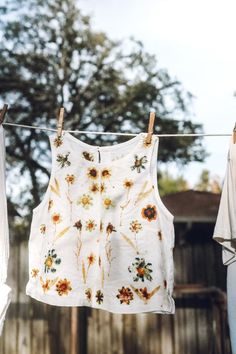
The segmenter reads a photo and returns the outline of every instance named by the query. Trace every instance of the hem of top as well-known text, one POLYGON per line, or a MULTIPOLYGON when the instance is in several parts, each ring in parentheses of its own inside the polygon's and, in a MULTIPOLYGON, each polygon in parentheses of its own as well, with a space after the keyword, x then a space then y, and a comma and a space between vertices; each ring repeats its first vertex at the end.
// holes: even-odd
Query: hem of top
POLYGON ((135 314, 144 313, 169 314, 175 314, 175 303, 173 298, 169 295, 165 296, 170 305, 168 308, 166 305, 166 309, 161 309, 156 306, 152 306, 147 309, 145 304, 137 305, 137 309, 125 308, 120 307, 124 305, 119 305, 111 304, 109 307, 103 304, 101 305, 94 303, 89 304, 85 304, 83 300, 76 299, 66 298, 58 298, 59 301, 56 301, 55 298, 50 296, 50 295, 38 293, 37 289, 30 289, 27 285, 26 290, 26 295, 27 295, 36 300, 45 303, 49 305, 63 307, 86 307, 90 308, 104 310, 116 314, 135 314))

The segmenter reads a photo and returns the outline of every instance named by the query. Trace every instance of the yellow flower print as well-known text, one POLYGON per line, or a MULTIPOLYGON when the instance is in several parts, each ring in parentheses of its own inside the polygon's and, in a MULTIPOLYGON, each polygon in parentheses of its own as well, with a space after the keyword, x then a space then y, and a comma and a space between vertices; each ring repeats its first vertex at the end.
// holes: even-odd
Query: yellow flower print
POLYGON ((85 209, 89 209, 89 207, 93 205, 92 200, 93 200, 91 196, 87 194, 83 194, 79 199, 77 202, 77 204, 81 204, 85 209))
POLYGON ((54 225, 55 225, 61 222, 62 220, 62 218, 60 214, 58 213, 54 213, 51 218, 54 225))
POLYGON ((140 224, 137 220, 135 220, 131 222, 130 225, 130 230, 135 233, 138 233, 142 228, 141 222, 140 224))
POLYGON ((65 179, 68 184, 68 185, 72 185, 75 181, 75 177, 72 173, 71 175, 67 174, 67 177, 66 175, 65 179))
POLYGON ((111 209, 109 208, 114 206, 114 205, 111 199, 107 197, 103 199, 103 204, 106 209, 111 209))
POLYGON ((39 270, 39 269, 34 268, 31 270, 31 274, 32 278, 36 278, 38 276, 39 270))
POLYGON ((59 296, 66 295, 68 295, 69 291, 71 291, 72 290, 71 283, 70 281, 65 278, 66 279, 61 279, 57 282, 56 287, 56 291, 57 291, 59 296))
POLYGON ((97 193, 99 190, 99 185, 96 183, 92 183, 92 185, 90 185, 89 190, 94 193, 97 193))
POLYGON ((40 230, 41 234, 45 234, 46 232, 46 225, 45 224, 41 224, 40 226, 40 230))
POLYGON ((134 184, 135 183, 131 180, 125 179, 127 180, 124 180, 123 184, 124 188, 128 189, 129 190, 134 184))
POLYGON ((86 230, 91 232, 92 231, 94 230, 97 225, 94 220, 89 219, 86 223, 86 230))
POLYGON ((101 173, 101 177, 105 179, 112 177, 111 176, 111 170, 106 168, 107 169, 103 169, 101 173))
POLYGON ((97 179, 98 177, 98 170, 94 167, 90 168, 88 168, 87 175, 89 178, 93 179, 97 179))

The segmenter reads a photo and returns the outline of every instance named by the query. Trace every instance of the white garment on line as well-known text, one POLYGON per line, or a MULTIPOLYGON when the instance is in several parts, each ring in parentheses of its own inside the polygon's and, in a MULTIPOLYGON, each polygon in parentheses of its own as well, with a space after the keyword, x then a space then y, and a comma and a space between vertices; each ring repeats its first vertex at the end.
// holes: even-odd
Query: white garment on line
POLYGON ((227 269, 227 292, 228 314, 231 341, 232 353, 236 354, 236 144, 233 144, 233 138, 231 137, 228 155, 228 159, 226 172, 223 187, 219 209, 213 237, 213 239, 220 243, 223 247, 222 252, 223 263, 228 266, 227 269))
POLYGON ((5 284, 7 276, 7 269, 9 254, 9 234, 7 212, 6 190, 5 181, 5 142, 4 131, 2 126, 0 126, 0 217, 0 278, 0 335, 1 335, 3 324, 8 306, 9 306, 11 298, 10 296, 11 292, 11 288, 5 284))

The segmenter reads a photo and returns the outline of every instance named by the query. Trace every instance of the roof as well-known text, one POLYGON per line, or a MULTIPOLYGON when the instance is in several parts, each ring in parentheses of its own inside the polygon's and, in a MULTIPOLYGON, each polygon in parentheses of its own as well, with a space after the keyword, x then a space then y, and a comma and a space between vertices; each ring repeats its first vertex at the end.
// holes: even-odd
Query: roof
POLYGON ((167 208, 174 216, 175 222, 215 222, 217 216, 220 200, 221 195, 216 193, 196 191, 192 190, 189 190, 181 192, 175 193, 162 197, 162 201, 167 208))

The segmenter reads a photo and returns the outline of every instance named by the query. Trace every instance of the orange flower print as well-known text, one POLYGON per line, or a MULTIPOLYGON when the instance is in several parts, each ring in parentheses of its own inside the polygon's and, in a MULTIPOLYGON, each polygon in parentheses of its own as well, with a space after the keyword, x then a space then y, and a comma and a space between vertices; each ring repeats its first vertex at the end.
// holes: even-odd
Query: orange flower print
POLYGON ((70 281, 65 278, 66 279, 61 279, 57 282, 56 287, 56 291, 57 291, 59 296, 66 295, 68 295, 69 291, 71 291, 72 290, 71 283, 70 281))
POLYGON ((48 204, 48 211, 50 211, 53 206, 53 200, 51 199, 49 199, 48 204))
POLYGON ((96 257, 93 253, 89 253, 91 254, 87 257, 88 261, 88 264, 91 265, 95 263, 96 257))
POLYGON ((107 169, 103 169, 101 173, 101 177, 105 179, 112 177, 111 176, 111 170, 106 168, 107 169))
POLYGON ((94 167, 90 168, 88 168, 87 172, 87 176, 92 179, 97 179, 98 175, 98 170, 94 167))
POLYGON ((86 194, 83 194, 79 199, 77 202, 77 204, 81 204, 85 209, 88 209, 94 204, 92 203, 93 199, 90 195, 86 194))
POLYGON ((99 190, 99 185, 96 183, 92 183, 92 185, 90 185, 89 190, 94 193, 97 193, 99 190))
POLYGON ((109 209, 114 206, 114 205, 111 199, 107 197, 103 199, 103 204, 106 209, 109 209))
POLYGON ((58 278, 58 277, 54 279, 47 279, 44 281, 42 277, 40 277, 40 281, 42 288, 43 292, 45 293, 50 290, 51 287, 57 282, 58 278))
POLYGON ((66 175, 65 179, 68 184, 68 185, 72 185, 75 181, 75 177, 72 173, 71 175, 67 174, 67 177, 66 175))
POLYGON ((129 190, 134 184, 135 183, 131 180, 126 179, 126 181, 125 179, 123 184, 124 188, 129 190))
POLYGON ((40 230, 41 234, 45 234, 46 232, 46 225, 45 224, 41 224, 40 226, 40 230))
POLYGON ((61 222, 62 221, 62 217, 61 217, 60 213, 54 213, 51 218, 54 225, 55 225, 61 222))
POLYGON ((90 219, 86 222, 86 230, 91 232, 92 231, 96 228, 97 225, 94 220, 90 219))
POLYGON ((141 222, 140 224, 137 220, 135 220, 130 223, 130 227, 129 229, 134 233, 138 233, 142 228, 141 222))
POLYGON ((122 303, 123 305, 123 303, 128 305, 131 303, 129 302, 133 300, 133 293, 129 287, 125 288, 123 285, 121 289, 118 289, 119 294, 115 296, 120 300, 121 305, 122 303))
POLYGON ((31 270, 31 274, 32 278, 36 278, 38 276, 39 270, 39 269, 34 268, 31 270))
POLYGON ((146 219, 150 222, 157 219, 157 210, 155 205, 147 205, 146 207, 142 209, 141 213, 142 217, 146 219))
POLYGON ((91 288, 87 288, 85 291, 85 294, 88 301, 91 302, 92 298, 92 289, 91 288))

